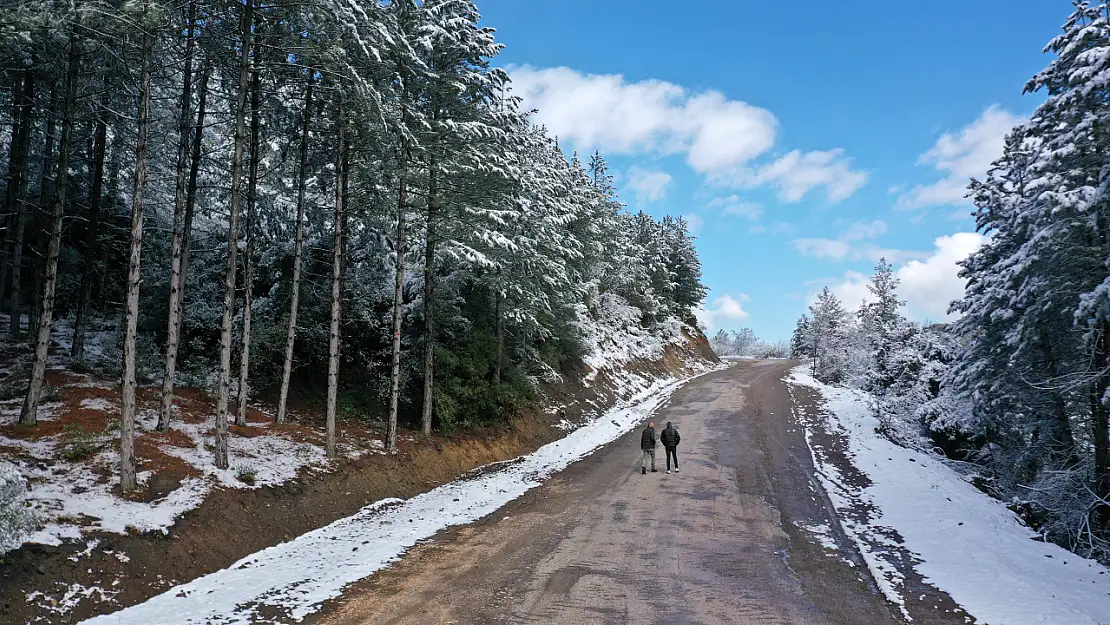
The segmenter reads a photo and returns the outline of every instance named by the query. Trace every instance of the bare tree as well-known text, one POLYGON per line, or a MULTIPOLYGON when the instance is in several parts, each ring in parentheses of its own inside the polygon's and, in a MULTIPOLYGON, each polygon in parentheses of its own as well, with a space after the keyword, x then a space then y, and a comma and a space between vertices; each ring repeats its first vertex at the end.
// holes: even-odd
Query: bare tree
POLYGON ((107 134, 107 96, 105 92, 98 110, 93 147, 88 219, 82 278, 71 349, 71 356, 80 362, 84 357, 88 321, 91 305, 95 262, 99 256, 99 228, 103 189, 104 170, 107 134))
MULTIPOLYGON (((9 323, 8 332, 13 338, 19 336, 21 323, 20 301, 21 293, 20 285, 26 224, 28 181, 28 159, 31 140, 30 136, 34 111, 35 71, 33 66, 24 70, 23 81, 16 98, 18 103, 15 128, 10 147, 6 209, 10 216, 13 230, 10 257, 9 255, 11 284, 8 301, 9 323)), ((4 282, 4 276, 0 274, 0 288, 4 282)))
POLYGON ((429 160, 428 174, 426 234, 424 273, 424 297, 423 308, 425 324, 424 337, 423 388, 424 395, 422 409, 422 431, 426 436, 431 432, 434 401, 434 361, 435 339, 434 310, 435 256, 436 239, 435 222, 438 215, 438 197, 436 159, 433 152, 429 160))
POLYGON ((143 4, 143 18, 140 22, 144 29, 141 67, 138 135, 132 197, 132 210, 124 332, 120 438, 121 490, 126 492, 136 487, 136 460, 134 454, 136 375, 135 355, 139 307, 140 269, 143 233, 143 214, 148 172, 148 143, 150 126, 149 115, 151 92, 154 38, 147 19, 151 8, 149 0, 143 4))
POLYGON ((329 331, 329 356, 326 419, 326 452, 329 457, 336 456, 336 440, 335 427, 340 348, 341 283, 343 264, 343 252, 346 191, 346 129, 344 92, 340 88, 337 116, 337 150, 335 167, 336 171, 336 192, 334 225, 333 271, 331 289, 331 315, 329 331))
POLYGON ((186 179, 190 152, 190 138, 192 127, 191 103, 192 98, 193 64, 197 22, 195 0, 189 0, 182 87, 178 126, 178 144, 175 174, 174 220, 171 248, 171 268, 166 347, 160 410, 157 429, 163 431, 167 429, 172 417, 173 393, 175 382, 177 358, 181 331, 181 317, 184 286, 183 267, 187 253, 185 247, 187 229, 191 227, 186 221, 187 201, 186 179))
POLYGON ((298 188, 296 215, 296 228, 290 308, 279 403, 276 419, 278 423, 285 423, 287 404, 294 350, 298 312, 302 258, 305 234, 304 220, 306 192, 308 147, 311 119, 312 93, 313 88, 311 75, 306 86, 303 113, 297 182, 298 188))
POLYGON ((55 291, 68 181, 69 160, 72 149, 72 135, 77 97, 80 50, 81 45, 76 23, 71 28, 68 46, 68 56, 61 136, 56 170, 58 178, 52 195, 53 205, 50 217, 50 232, 43 278, 34 355, 29 386, 22 406, 19 423, 26 425, 37 425, 37 411, 45 378, 45 371, 51 337, 55 291))
POLYGON ((390 408, 386 450, 392 453, 397 451, 396 444, 398 420, 400 369, 401 337, 403 306, 405 235, 405 213, 407 202, 406 181, 402 170, 399 180, 396 220, 395 263, 395 287, 393 313, 392 360, 390 408))
POLYGON ((261 91, 259 54, 262 48, 257 35, 254 47, 254 68, 251 87, 250 159, 248 178, 246 233, 246 244, 244 264, 244 297, 240 357, 240 366, 238 392, 238 409, 236 413, 236 425, 247 426, 247 405, 249 397, 249 372, 254 275, 254 251, 256 242, 257 198, 257 190, 260 149, 260 103, 261 91))
POLYGON ((235 129, 231 169, 231 192, 228 228, 227 259, 224 286, 224 308, 221 329, 221 344, 217 394, 215 463, 218 468, 225 469, 229 467, 228 450, 228 414, 233 318, 235 301, 239 212, 242 203, 243 189, 242 160, 246 140, 245 121, 250 77, 251 31, 254 9, 253 0, 246 0, 242 22, 238 84, 234 118, 235 129))

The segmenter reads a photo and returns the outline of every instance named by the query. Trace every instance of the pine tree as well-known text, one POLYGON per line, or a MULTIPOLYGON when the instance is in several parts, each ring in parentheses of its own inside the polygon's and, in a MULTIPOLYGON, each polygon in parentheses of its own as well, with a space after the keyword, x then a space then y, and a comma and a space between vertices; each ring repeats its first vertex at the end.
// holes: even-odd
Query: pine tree
POLYGON ((49 240, 43 275, 39 312, 36 316, 37 324, 36 339, 29 386, 20 412, 19 423, 25 425, 36 425, 38 405, 45 380, 45 371, 52 331, 59 256, 60 252, 63 220, 66 206, 69 176, 69 163, 72 150, 72 139, 78 96, 78 81, 80 68, 81 42, 75 17, 71 26, 68 45, 68 61, 65 77, 65 93, 62 108, 62 125, 57 164, 55 170, 58 178, 49 197, 51 203, 49 240))

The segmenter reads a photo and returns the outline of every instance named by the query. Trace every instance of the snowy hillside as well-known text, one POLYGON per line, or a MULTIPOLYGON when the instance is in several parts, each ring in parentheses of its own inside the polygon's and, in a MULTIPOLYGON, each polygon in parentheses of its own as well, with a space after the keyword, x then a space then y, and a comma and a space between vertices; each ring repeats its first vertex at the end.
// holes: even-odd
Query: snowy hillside
POLYGON ((825 489, 843 520, 843 530, 858 545, 873 574, 890 600, 903 606, 918 599, 906 593, 899 550, 910 552, 914 569, 928 583, 946 592, 979 623, 993 625, 1100 625, 1110 621, 1110 569, 1045 541, 1002 504, 977 489, 940 457, 900 447, 877 433, 879 422, 873 413, 873 399, 863 392, 824 385, 811 378, 806 367, 798 367, 788 379, 796 407, 795 417, 804 425, 816 468, 825 489), (799 400, 799 387, 817 390, 825 406, 807 406, 799 400))

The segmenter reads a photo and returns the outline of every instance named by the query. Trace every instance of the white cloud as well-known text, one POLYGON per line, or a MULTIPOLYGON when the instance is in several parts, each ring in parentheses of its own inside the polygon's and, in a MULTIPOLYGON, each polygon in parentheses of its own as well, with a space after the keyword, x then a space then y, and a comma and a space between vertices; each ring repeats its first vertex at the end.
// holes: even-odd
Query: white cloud
POLYGON ((706 205, 712 209, 720 209, 723 214, 727 215, 744 217, 753 220, 758 219, 763 214, 763 208, 760 204, 743 200, 739 195, 733 194, 728 196, 714 198, 706 205))
POLYGON ((940 180, 930 185, 918 185, 898 198, 896 207, 903 210, 913 210, 934 206, 967 204, 966 191, 971 178, 984 176, 992 162, 1002 155, 1005 136, 1022 118, 1003 109, 997 105, 991 105, 977 119, 957 132, 945 132, 934 145, 918 159, 917 165, 930 165, 945 176, 940 180))
POLYGON ((887 233, 887 224, 881 220, 855 222, 836 239, 820 238, 800 238, 792 241, 793 247, 802 254, 835 261, 852 260, 867 260, 876 261, 883 257, 892 262, 913 257, 920 254, 888 248, 884 248, 868 241, 887 233))
POLYGON ((936 238, 934 252, 922 261, 912 260, 898 269, 898 276, 901 280, 901 289, 911 315, 920 320, 950 320, 955 317, 947 313, 950 302, 962 297, 966 281, 958 276, 960 268, 957 264, 979 249, 985 241, 985 237, 977 233, 962 232, 936 238))
POLYGON ((767 184, 778 187, 780 200, 789 203, 797 202, 816 189, 823 187, 826 200, 832 204, 845 200, 867 183, 868 172, 851 168, 851 159, 845 157, 842 148, 833 150, 804 152, 794 150, 755 171, 737 170, 733 175, 733 182, 742 186, 757 186, 767 184))
POLYGON ((714 299, 711 307, 700 306, 695 314, 699 322, 709 330, 732 327, 733 325, 748 319, 750 315, 741 306, 750 299, 746 294, 742 293, 735 297, 726 294, 714 299))
MULTIPOLYGON (((899 293, 906 302, 906 315, 917 321, 951 321, 957 316, 948 314, 949 303, 962 297, 966 281, 958 276, 960 268, 957 263, 979 249, 986 239, 980 234, 968 232, 960 232, 937 238, 934 243, 934 250, 921 260, 910 260, 896 270, 896 275, 900 281, 899 293)), ((859 272, 848 271, 840 278, 828 284, 830 288, 844 304, 846 309, 853 310, 870 297, 867 285, 869 277, 859 272)), ((807 299, 810 303, 816 298, 817 291, 812 291, 807 299)))
POLYGON ((662 171, 653 171, 634 166, 628 170, 626 187, 634 193, 638 202, 643 204, 656 202, 664 198, 673 179, 671 175, 662 171))
POLYGON ((764 166, 752 167, 750 163, 773 148, 780 125, 771 111, 737 100, 731 100, 718 91, 692 92, 676 84, 657 80, 626 82, 622 75, 584 74, 566 67, 540 68, 525 65, 510 68, 513 94, 522 98, 525 107, 537 109, 536 120, 565 142, 580 150, 598 149, 614 154, 684 154, 690 168, 726 186, 749 187, 767 184, 778 187, 780 198, 794 203, 813 190, 823 188, 828 202, 840 202, 858 190, 867 180, 866 172, 853 170, 841 149, 807 152, 793 151, 764 166))
POLYGON ((744 163, 771 149, 776 136, 778 123, 771 112, 741 101, 729 100, 716 90, 692 94, 679 85, 653 79, 628 84, 621 75, 587 75, 565 67, 541 69, 523 65, 511 69, 513 94, 522 98, 526 107, 538 109, 536 120, 562 139, 584 149, 596 148, 613 153, 656 152, 666 154, 685 152, 688 164, 701 174, 744 163))

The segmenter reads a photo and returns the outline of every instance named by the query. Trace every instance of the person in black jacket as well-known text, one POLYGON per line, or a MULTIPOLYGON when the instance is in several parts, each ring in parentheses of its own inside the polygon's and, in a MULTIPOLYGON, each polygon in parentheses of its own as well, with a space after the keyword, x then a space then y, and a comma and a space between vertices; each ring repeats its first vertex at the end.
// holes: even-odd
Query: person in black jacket
POLYGON ((651 461, 651 471, 656 473, 655 460, 655 455, 656 437, 654 427, 654 422, 649 422, 648 426, 643 430, 641 439, 642 459, 641 473, 646 475, 647 469, 647 463, 649 456, 651 461))
POLYGON ((666 428, 660 433, 659 438, 665 449, 667 464, 667 473, 671 474, 671 460, 674 459, 674 472, 678 473, 677 447, 681 440, 678 431, 674 429, 671 422, 667 422, 666 428))

